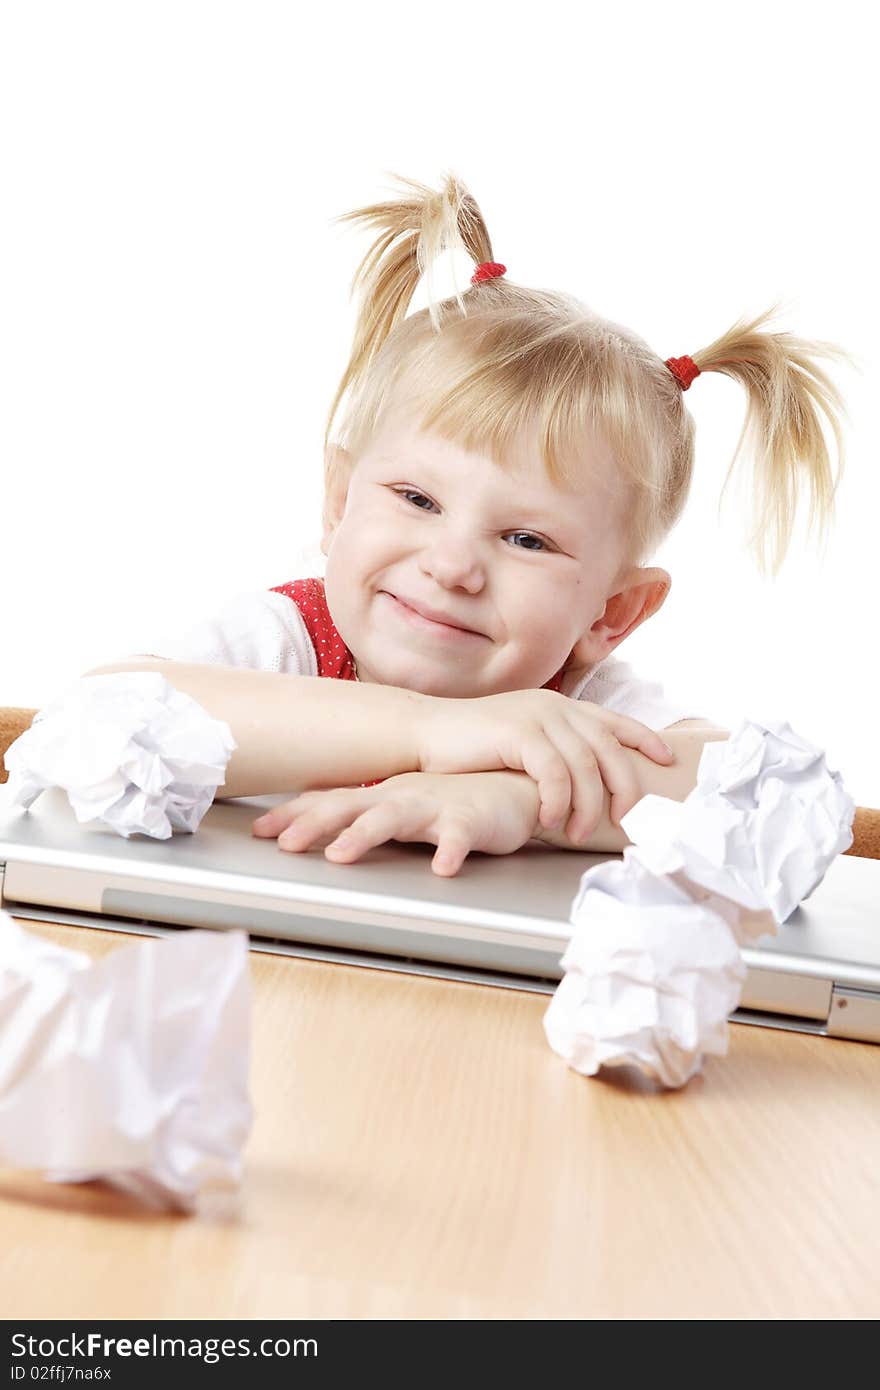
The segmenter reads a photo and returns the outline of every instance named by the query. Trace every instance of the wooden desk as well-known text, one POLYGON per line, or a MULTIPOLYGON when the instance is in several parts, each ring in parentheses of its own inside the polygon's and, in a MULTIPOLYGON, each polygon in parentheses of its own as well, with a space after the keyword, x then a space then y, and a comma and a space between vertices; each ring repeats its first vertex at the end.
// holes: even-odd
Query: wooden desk
MULTIPOLYGON (((0 1304, 7 1318, 333 1317, 384 1318, 878 1317, 880 1307, 880 1047, 733 1024, 729 1057, 712 1060, 683 1091, 667 1093, 636 1073, 589 1080, 571 1072, 546 1044, 541 1023, 546 996, 254 953, 255 1024, 252 1087, 256 1116, 240 1194, 211 1197, 195 1217, 155 1215, 101 1185, 57 1187, 34 1175, 0 1168, 0 1304)), ((26 929, 99 955, 132 937, 24 921, 26 929)))

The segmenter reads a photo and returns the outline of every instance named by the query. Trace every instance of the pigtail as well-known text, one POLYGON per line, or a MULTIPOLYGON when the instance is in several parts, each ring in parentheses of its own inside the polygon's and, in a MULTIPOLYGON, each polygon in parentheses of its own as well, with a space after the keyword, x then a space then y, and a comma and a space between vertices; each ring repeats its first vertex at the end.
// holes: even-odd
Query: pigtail
MULTIPOLYGON (((450 249, 463 247, 477 263, 492 259, 491 244, 481 212, 469 192, 453 173, 445 174, 439 191, 393 174, 410 193, 398 200, 378 203, 340 215, 334 222, 359 222, 378 231, 378 235, 358 267, 351 284, 351 296, 361 291, 351 356, 332 403, 325 432, 325 447, 329 442, 335 416, 346 390, 358 386, 384 342, 405 316, 421 277, 425 274, 431 322, 436 333, 440 326, 440 315, 433 294, 432 271, 438 256, 450 249)), ((459 309, 465 313, 460 294, 456 293, 459 309)))
POLYGON ((796 516, 799 489, 805 481, 810 491, 809 530, 817 520, 822 541, 833 518, 835 494, 844 468, 844 449, 840 418, 848 416, 841 396, 834 383, 814 359, 820 356, 854 362, 849 353, 832 343, 803 340, 787 332, 765 333, 759 329, 778 311, 778 304, 748 323, 741 320, 704 350, 690 355, 702 372, 718 371, 740 382, 748 393, 747 415, 722 490, 722 498, 743 445, 748 439, 753 455, 753 516, 755 524, 748 541, 762 575, 768 573, 767 554, 770 550, 769 573, 775 578, 787 553, 796 516), (820 416, 825 415, 837 443, 837 476, 833 476, 820 416))

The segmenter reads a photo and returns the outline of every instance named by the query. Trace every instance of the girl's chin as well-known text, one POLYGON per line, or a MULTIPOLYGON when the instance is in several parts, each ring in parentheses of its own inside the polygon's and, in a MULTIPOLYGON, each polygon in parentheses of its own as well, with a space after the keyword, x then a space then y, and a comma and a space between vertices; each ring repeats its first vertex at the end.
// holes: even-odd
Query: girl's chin
MULTIPOLYGON (((458 675, 448 669, 448 665, 427 657, 415 667, 411 654, 399 662, 390 659, 370 665, 370 673, 366 678, 368 682, 394 686, 428 696, 462 698, 479 694, 465 675, 458 675)), ((360 668, 358 672, 359 679, 363 678, 360 668)))

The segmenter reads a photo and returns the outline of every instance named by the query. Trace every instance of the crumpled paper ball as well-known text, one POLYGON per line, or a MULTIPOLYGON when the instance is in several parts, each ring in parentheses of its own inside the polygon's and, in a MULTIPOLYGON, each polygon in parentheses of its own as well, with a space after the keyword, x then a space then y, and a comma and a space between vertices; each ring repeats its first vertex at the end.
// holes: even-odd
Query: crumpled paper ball
POLYGON ((824 752, 797 735, 786 721, 741 721, 727 740, 706 743, 699 764, 696 786, 683 803, 648 794, 620 820, 641 864, 659 874, 683 871, 691 880, 757 912, 769 907, 778 923, 785 921, 820 883, 833 859, 852 845, 855 803, 845 789, 840 774, 827 768, 824 752))
POLYGON ((159 672, 129 672, 83 677, 35 715, 32 727, 11 744, 5 755, 10 806, 29 807, 45 788, 64 788, 78 822, 101 821, 126 838, 136 833, 167 840, 175 828, 194 834, 223 782, 229 758, 237 746, 227 724, 211 717, 196 700, 175 688, 159 672))
POLYGON ((53 1182, 107 1181, 153 1205, 192 1211, 202 1185, 235 1186, 241 1178, 241 1152, 253 1119, 248 1088, 250 1040, 250 991, 248 937, 246 931, 181 930, 179 935, 124 946, 95 962, 84 953, 53 945, 22 929, 6 912, 0 911, 0 1156, 12 1165, 42 1169, 53 1182))
POLYGON ((561 964, 566 972, 543 1019, 548 1042, 575 1070, 593 1076, 601 1066, 633 1065, 668 1087, 683 1086, 701 1067, 704 1053, 727 1054, 729 1014, 739 1005, 746 974, 739 947, 775 934, 778 926, 815 888, 836 856, 851 846, 855 806, 838 773, 827 769, 824 753, 796 734, 785 721, 745 720, 724 741, 707 742, 701 755, 696 786, 683 803, 648 794, 620 820, 631 841, 620 861, 606 861, 585 872, 569 916, 574 930, 561 964))
POLYGON ((636 862, 607 861, 591 871, 576 900, 580 925, 561 960, 565 974, 545 1014, 544 1025, 549 1044, 579 1072, 594 1075, 602 1065, 634 1064, 669 1087, 681 1085, 700 1069, 700 1052, 722 1054, 727 1051, 727 1017, 739 1001, 746 972, 735 938, 723 916, 696 901, 670 877, 656 877, 636 862))

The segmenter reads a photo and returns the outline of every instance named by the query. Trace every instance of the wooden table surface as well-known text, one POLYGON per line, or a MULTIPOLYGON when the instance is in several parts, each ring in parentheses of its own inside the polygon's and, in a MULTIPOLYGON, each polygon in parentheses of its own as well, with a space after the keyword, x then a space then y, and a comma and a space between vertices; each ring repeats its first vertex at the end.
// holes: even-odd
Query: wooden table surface
MULTIPOLYGON (((0 1304, 5 1318, 345 1317, 364 1318, 817 1318, 878 1317, 880 1309, 880 1046, 732 1024, 729 1056, 710 1060, 682 1091, 668 1092, 633 1071, 581 1078, 550 1050, 541 1027, 547 996, 252 952, 254 995, 253 1098, 256 1116, 239 1193, 208 1195, 195 1216, 155 1214, 109 1187, 48 1185, 38 1175, 0 1167, 0 1304)), ((22 921, 27 930, 98 955, 133 937, 22 921)))

